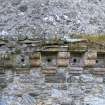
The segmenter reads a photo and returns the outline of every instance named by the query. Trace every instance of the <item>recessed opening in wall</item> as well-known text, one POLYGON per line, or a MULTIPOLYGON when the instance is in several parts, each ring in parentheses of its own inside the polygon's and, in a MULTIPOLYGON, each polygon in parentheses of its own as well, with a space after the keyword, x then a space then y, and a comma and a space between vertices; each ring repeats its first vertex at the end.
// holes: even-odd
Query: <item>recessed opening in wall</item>
POLYGON ((83 59, 84 53, 76 52, 71 52, 70 55, 70 61, 69 61, 71 66, 83 66, 83 59))
POLYGON ((41 58, 42 62, 42 66, 45 67, 53 67, 57 65, 57 52, 49 52, 45 53, 47 52, 42 52, 42 60, 41 58))
POLYGON ((100 61, 96 60, 96 64, 97 63, 100 61))
POLYGON ((0 45, 1 48, 3 45, 0 45))
POLYGON ((67 44, 66 40, 65 42, 64 40, 64 44, 67 44))
POLYGON ((73 63, 76 63, 77 61, 77 59, 73 59, 73 63))
POLYGON ((105 63, 104 65, 105 59, 105 53, 97 53, 97 55, 96 64, 93 66, 98 67, 105 67, 105 63))
POLYGON ((51 58, 47 58, 47 62, 51 63, 50 62, 53 60, 51 58))
POLYGON ((25 61, 23 57, 21 60, 23 63, 25 61))

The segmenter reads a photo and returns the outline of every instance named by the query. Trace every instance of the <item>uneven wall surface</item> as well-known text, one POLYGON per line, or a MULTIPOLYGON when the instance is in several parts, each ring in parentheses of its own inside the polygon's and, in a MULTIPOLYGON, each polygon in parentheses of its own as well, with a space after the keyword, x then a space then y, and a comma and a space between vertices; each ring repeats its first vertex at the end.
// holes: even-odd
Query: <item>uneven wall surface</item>
MULTIPOLYGON (((45 35, 48 37, 52 36, 56 34, 62 36, 62 35, 66 35, 70 33, 75 33, 98 34, 105 33, 105 0, 0 0, 0 37, 1 35, 8 36, 24 36, 26 35, 30 37, 34 35, 45 35)), ((0 93, 0 105, 105 105, 105 79, 104 75, 102 76, 97 76, 90 74, 86 74, 80 73, 78 76, 77 74, 73 75, 69 73, 70 69, 66 68, 59 70, 57 75, 53 76, 46 77, 42 74, 42 70, 33 68, 28 75, 23 74, 19 75, 13 75, 10 71, 9 73, 7 69, 6 75, 4 74, 0 74, 1 79, 0 80, 0 84, 1 84, 5 85, 5 81, 7 86, 2 89, 0 93), (5 79, 1 77, 6 77, 5 79), (48 82, 51 81, 51 83, 48 82)), ((77 67, 76 69, 75 67, 76 72, 79 72, 77 67)), ((93 60, 89 63, 94 63, 93 60)), ((4 48, 4 46, 1 51, 2 52, 4 48)), ((65 62, 59 62, 62 64, 65 62)), ((35 64, 35 62, 32 63, 35 64)), ((101 70, 104 71, 104 69, 101 70)), ((85 62, 88 63, 90 62, 85 62)), ((80 71, 81 73, 81 68, 80 71)), ((73 72, 75 71, 70 71, 73 72)))
MULTIPOLYGON (((16 64, 18 64, 18 66, 15 65, 14 68, 4 68, 5 72, 0 72, 0 76, 1 96, 1 105, 105 105, 105 64, 104 66, 102 62, 99 67, 95 66, 95 62, 97 58, 97 54, 96 51, 88 51, 90 52, 85 52, 82 57, 81 57, 79 53, 74 54, 76 53, 65 52, 51 53, 46 52, 40 53, 35 53, 29 57, 31 62, 31 66, 29 68, 26 61, 21 60, 22 58, 20 58, 19 62, 16 58, 16 64), (81 61, 86 61, 82 64, 85 66, 81 65, 81 61), (78 61, 73 60, 71 59, 75 59, 78 61)), ((19 59, 19 56, 15 57, 19 59)), ((105 60, 105 57, 101 59, 105 60)), ((27 57, 25 54, 24 57, 25 55, 27 59, 27 57)), ((25 60, 28 61, 28 59, 25 60)), ((100 60, 97 61, 100 62, 100 60)), ((8 60, 7 58, 6 61, 8 60)))
MULTIPOLYGON (((51 83, 49 83, 45 82, 45 78, 42 74, 40 70, 32 69, 31 73, 28 75, 15 76, 15 77, 13 82, 8 84, 8 85, 2 92, 2 100, 1 105, 105 105, 105 84, 103 81, 103 77, 98 77, 91 74, 72 75, 69 75, 67 71, 62 73, 63 72, 59 73, 59 76, 57 77, 52 76, 53 80, 52 78, 53 82, 51 83), (59 81, 60 78, 63 82, 64 79, 64 84, 59 81), (66 77, 66 81, 65 79, 66 77)), ((51 81, 51 78, 47 78, 47 80, 51 81)))

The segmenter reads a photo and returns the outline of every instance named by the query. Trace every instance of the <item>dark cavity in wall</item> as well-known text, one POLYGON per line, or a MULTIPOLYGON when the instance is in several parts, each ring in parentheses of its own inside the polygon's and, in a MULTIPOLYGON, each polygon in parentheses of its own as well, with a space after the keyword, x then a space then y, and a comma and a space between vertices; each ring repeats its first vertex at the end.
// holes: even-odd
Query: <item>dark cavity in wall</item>
POLYGON ((28 8, 27 5, 23 5, 19 7, 19 9, 22 13, 23 12, 27 11, 28 8))

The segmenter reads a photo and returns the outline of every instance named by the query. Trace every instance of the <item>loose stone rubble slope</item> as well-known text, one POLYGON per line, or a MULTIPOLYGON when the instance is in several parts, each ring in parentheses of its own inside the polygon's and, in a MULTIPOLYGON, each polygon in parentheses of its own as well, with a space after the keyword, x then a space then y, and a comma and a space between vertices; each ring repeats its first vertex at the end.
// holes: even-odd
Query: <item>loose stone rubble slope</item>
POLYGON ((0 35, 7 35, 11 36, 20 35, 29 35, 27 36, 36 35, 42 35, 44 34, 49 36, 47 37, 49 37, 56 34, 58 35, 62 35, 74 32, 78 33, 85 33, 89 34, 94 33, 105 33, 105 8, 105 0, 0 0, 0 35))

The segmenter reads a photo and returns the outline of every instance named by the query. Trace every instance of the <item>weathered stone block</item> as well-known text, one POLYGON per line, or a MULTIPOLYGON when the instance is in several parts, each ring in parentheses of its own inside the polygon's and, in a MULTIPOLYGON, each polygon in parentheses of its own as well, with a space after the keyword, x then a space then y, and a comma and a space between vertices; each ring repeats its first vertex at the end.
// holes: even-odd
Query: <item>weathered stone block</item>
POLYGON ((96 76, 95 81, 96 83, 100 83, 104 82, 104 77, 102 76, 103 77, 99 76, 96 76))
POLYGON ((31 59, 38 59, 39 58, 40 60, 40 53, 35 53, 31 55, 30 58, 31 59))
POLYGON ((41 64, 41 60, 39 59, 35 59, 31 60, 31 66, 34 67, 39 67, 41 64))
POLYGON ((43 69, 42 68, 42 73, 46 75, 52 75, 57 73, 55 72, 57 72, 55 67, 48 67, 43 69))
POLYGON ((84 58, 84 66, 94 66, 96 64, 97 52, 95 50, 91 50, 87 52, 86 51, 84 58))
POLYGON ((82 74, 83 70, 83 68, 79 67, 70 67, 69 70, 69 74, 82 74))
POLYGON ((15 70, 16 74, 29 74, 30 72, 31 71, 27 68, 16 68, 16 72, 15 70))
POLYGON ((86 55, 87 59, 96 59, 97 57, 97 52, 95 50, 92 50, 87 52, 86 51, 86 55))
POLYGON ((59 84, 58 83, 54 83, 54 85, 53 83, 51 87, 54 88, 58 89, 59 90, 67 90, 67 83, 63 83, 59 84))
POLYGON ((52 83, 62 83, 66 82, 66 76, 63 74, 59 74, 61 73, 54 75, 45 76, 45 82, 52 83))
POLYGON ((98 75, 104 75, 105 73, 105 68, 93 68, 92 73, 98 75))
POLYGON ((69 59, 65 59, 63 57, 62 59, 58 59, 57 62, 58 67, 67 67, 69 64, 69 59))
POLYGON ((69 58, 70 57, 70 53, 68 52, 59 52, 58 54, 58 58, 69 58))
POLYGON ((82 74, 80 77, 80 82, 85 83, 94 83, 95 79, 94 78, 91 74, 82 74))
POLYGON ((70 76, 67 78, 67 82, 70 83, 79 83, 79 78, 80 80, 79 76, 70 76))
POLYGON ((93 54, 88 54, 87 58, 90 59, 96 59, 97 57, 96 53, 91 53, 93 54))
POLYGON ((86 59, 85 61, 84 59, 84 66, 94 66, 96 64, 96 60, 92 59, 90 60, 86 59))

